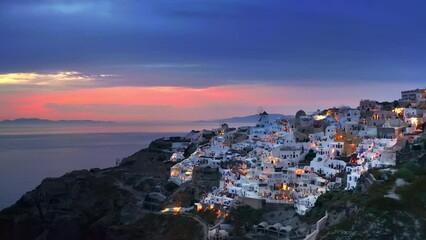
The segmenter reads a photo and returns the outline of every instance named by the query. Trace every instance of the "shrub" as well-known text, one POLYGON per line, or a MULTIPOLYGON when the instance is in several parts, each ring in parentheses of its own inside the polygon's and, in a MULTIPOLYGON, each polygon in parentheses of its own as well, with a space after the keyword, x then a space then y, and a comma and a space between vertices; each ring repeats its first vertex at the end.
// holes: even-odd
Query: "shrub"
POLYGON ((188 158, 192 153, 196 151, 197 147, 197 144, 193 143, 191 143, 185 150, 183 156, 186 158, 188 158))
POLYGON ((179 185, 178 185, 173 182, 168 182, 164 187, 166 191, 171 192, 172 192, 179 188, 179 185))
POLYGON ((227 219, 227 223, 231 223, 235 226, 232 233, 237 236, 242 236, 248 230, 245 228, 250 228, 252 225, 257 224, 260 222, 264 213, 264 210, 260 209, 258 209, 258 210, 248 206, 239 206, 241 207, 231 209, 230 215, 227 219))
POLYGON ((415 178, 415 177, 414 173, 409 170, 408 168, 404 167, 400 169, 399 169, 396 174, 396 177, 401 178, 408 182, 412 182, 415 178))
POLYGON ((309 151, 305 156, 305 157, 304 161, 309 162, 313 160, 316 156, 316 154, 311 148, 309 151))

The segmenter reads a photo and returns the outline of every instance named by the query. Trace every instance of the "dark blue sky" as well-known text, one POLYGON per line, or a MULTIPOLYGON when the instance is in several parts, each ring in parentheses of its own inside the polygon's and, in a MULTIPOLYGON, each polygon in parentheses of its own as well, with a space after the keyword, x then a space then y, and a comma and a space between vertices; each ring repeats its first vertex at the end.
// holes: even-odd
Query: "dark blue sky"
POLYGON ((119 83, 112 81, 105 84, 144 85, 217 85, 232 83, 264 81, 279 84, 347 84, 350 80, 358 83, 408 81, 424 84, 426 69, 426 1, 249 1, 245 0, 177 1, 19 1, 15 0, 0 2, 0 72, 45 72, 71 70, 86 73, 107 73, 120 75, 119 83))
POLYGON ((2 0, 0 4, 0 119, 23 117, 38 117, 56 119, 93 119, 118 121, 159 120, 186 120, 211 119, 254 114, 259 104, 270 112, 293 114, 301 108, 308 111, 339 105, 357 106, 360 99, 390 100, 399 99, 401 90, 426 87, 426 1, 360 0, 355 1, 333 0, 261 0, 186 0, 120 1, 2 0))

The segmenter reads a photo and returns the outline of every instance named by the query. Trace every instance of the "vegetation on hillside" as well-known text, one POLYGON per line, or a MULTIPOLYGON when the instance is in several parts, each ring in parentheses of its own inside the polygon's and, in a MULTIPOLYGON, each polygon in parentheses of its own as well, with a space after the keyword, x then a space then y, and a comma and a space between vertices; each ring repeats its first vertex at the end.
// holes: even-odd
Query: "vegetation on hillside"
POLYGON ((320 197, 317 202, 316 206, 304 219, 309 221, 313 221, 324 214, 326 209, 329 212, 340 213, 344 216, 341 221, 325 230, 321 234, 321 239, 358 239, 362 238, 373 239, 426 239, 426 169, 413 162, 409 162, 399 167, 397 171, 394 175, 384 178, 375 171, 374 175, 379 178, 377 182, 370 186, 366 192, 357 191, 335 192, 330 192, 320 197), (394 185, 397 178, 402 178, 408 184, 398 186, 394 185), (391 195, 392 191, 397 194, 391 195))
POLYGON ((125 226, 117 231, 117 235, 121 236, 121 239, 149 239, 153 240, 168 239, 172 240, 187 239, 202 239, 203 235, 202 228, 200 224, 196 221, 189 217, 176 215, 168 215, 148 214, 136 223, 125 226))
POLYGON ((254 224, 258 224, 261 220, 265 210, 261 209, 255 209, 249 206, 241 206, 237 208, 232 208, 228 217, 225 222, 232 224, 234 228, 231 234, 235 236, 242 236, 247 232, 252 230, 254 224))

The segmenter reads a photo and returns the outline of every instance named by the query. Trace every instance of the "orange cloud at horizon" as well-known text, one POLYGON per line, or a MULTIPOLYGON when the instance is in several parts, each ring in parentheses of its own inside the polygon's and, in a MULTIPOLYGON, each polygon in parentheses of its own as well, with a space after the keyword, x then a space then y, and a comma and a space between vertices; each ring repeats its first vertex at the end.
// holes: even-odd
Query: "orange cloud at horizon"
MULTIPOLYGON (((33 117, 53 119, 85 119, 123 121, 177 121, 208 119, 217 119, 229 117, 255 114, 258 106, 264 106, 266 110, 270 112, 292 114, 301 107, 307 110, 313 110, 321 106, 327 107, 335 104, 336 99, 324 96, 316 89, 300 87, 269 86, 263 85, 227 85, 204 88, 178 87, 114 87, 79 89, 40 93, 39 92, 4 94, 0 96, 1 119, 10 119, 24 117, 33 117)), ((354 97, 346 97, 340 103, 353 102, 354 97)))

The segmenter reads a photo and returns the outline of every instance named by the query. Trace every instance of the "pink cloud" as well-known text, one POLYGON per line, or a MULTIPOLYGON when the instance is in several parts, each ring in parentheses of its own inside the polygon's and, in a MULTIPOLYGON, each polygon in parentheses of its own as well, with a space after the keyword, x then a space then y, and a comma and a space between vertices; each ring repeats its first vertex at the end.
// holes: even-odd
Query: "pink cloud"
POLYGON ((179 87, 117 87, 82 89, 47 92, 2 93, 0 97, 1 118, 36 117, 54 119, 91 119, 121 121, 186 120, 213 119, 254 114, 258 106, 263 106, 267 111, 279 113, 294 114, 298 109, 311 110, 339 105, 347 105, 356 106, 361 98, 373 98, 379 86, 373 86, 368 89, 360 87, 325 87, 307 88, 299 86, 274 86, 257 84, 259 85, 231 85, 201 88, 179 87))

